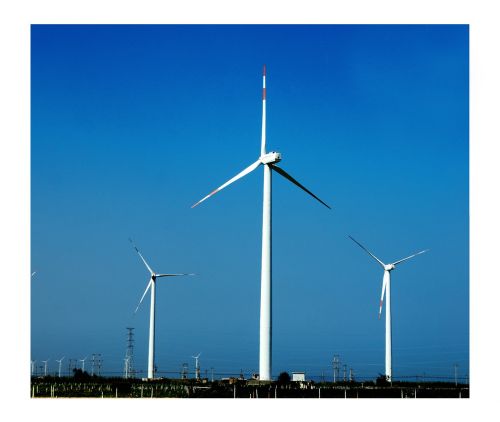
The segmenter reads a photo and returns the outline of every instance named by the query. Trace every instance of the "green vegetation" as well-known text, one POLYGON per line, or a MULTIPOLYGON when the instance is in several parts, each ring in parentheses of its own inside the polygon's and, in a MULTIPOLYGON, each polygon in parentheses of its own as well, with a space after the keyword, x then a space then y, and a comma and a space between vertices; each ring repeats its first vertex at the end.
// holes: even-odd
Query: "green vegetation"
POLYGON ((396 382, 388 383, 383 376, 374 381, 362 382, 326 382, 316 383, 312 381, 302 382, 291 382, 288 372, 282 372, 276 382, 263 382, 233 378, 211 382, 206 379, 198 381, 194 379, 161 379, 150 381, 137 379, 109 378, 94 376, 76 369, 73 377, 43 377, 31 379, 31 397, 42 397, 65 398, 75 397, 126 398, 268 398, 416 398, 442 398, 469 398, 469 386, 447 382, 396 382))

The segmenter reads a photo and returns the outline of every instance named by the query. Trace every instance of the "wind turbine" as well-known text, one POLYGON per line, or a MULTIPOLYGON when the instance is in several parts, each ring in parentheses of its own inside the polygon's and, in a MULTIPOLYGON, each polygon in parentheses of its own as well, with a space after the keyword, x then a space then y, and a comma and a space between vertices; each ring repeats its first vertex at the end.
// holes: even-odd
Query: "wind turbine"
POLYGON ((149 289, 151 289, 150 323, 149 338, 148 368, 148 379, 154 379, 154 352, 155 344, 154 346, 155 338, 155 301, 156 279, 162 277, 187 276, 196 275, 191 273, 171 274, 163 274, 155 273, 148 264, 131 239, 129 239, 138 254, 150 273, 151 277, 149 282, 134 312, 134 315, 136 313, 145 296, 149 289))
POLYGON ((44 363, 44 376, 47 376, 47 367, 48 361, 51 359, 46 359, 48 360, 43 361, 45 360, 42 360, 42 363, 44 363))
POLYGON ((84 367, 85 361, 88 357, 87 355, 85 358, 81 359, 78 360, 82 363, 82 373, 86 372, 84 371, 84 367))
POLYGON ((385 371, 386 379, 390 382, 392 379, 392 359, 391 316, 391 304, 390 291, 391 271, 400 263, 423 253, 428 251, 428 249, 421 251, 407 257, 394 262, 390 264, 385 264, 378 258, 352 237, 347 236, 368 253, 371 257, 375 259, 384 270, 382 289, 379 310, 379 320, 381 315, 384 297, 384 293, 386 292, 386 307, 385 311, 386 319, 386 324, 385 371))
POLYGON ((271 196, 271 176, 273 170, 303 190, 330 209, 330 207, 276 164, 281 160, 281 154, 277 152, 266 152, 266 68, 264 64, 263 71, 262 115, 261 149, 259 159, 235 176, 203 198, 190 208, 193 208, 237 180, 248 174, 262 165, 264 170, 263 204, 262 242, 261 287, 260 332, 259 369, 259 379, 264 380, 271 380, 272 352, 272 319, 271 296, 272 273, 271 268, 271 196))
POLYGON ((199 361, 198 361, 201 354, 201 351, 197 356, 193 356, 191 357, 195 359, 195 376, 197 380, 200 378, 199 363, 199 361))
POLYGON ((36 359, 35 361, 31 360, 31 376, 35 375, 34 374, 34 369, 36 369, 36 359))
POLYGON ((59 363, 59 370, 58 373, 60 378, 61 376, 61 366, 62 360, 66 357, 63 357, 59 360, 55 359, 57 360, 55 361, 59 363))

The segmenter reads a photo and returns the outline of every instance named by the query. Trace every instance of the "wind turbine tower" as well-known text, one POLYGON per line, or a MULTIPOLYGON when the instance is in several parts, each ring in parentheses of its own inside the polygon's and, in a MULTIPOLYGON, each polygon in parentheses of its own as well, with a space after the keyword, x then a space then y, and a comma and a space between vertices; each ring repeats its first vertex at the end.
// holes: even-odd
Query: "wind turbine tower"
POLYGON ((262 104, 262 123, 260 156, 256 161, 245 169, 196 203, 191 208, 195 207, 224 188, 253 171, 262 165, 264 173, 263 200, 262 241, 261 270, 261 284, 259 362, 259 380, 271 380, 272 356, 272 317, 271 298, 272 288, 271 232, 271 215, 272 205, 271 184, 272 170, 303 190, 325 206, 330 207, 276 164, 283 158, 279 152, 266 152, 266 68, 264 64, 263 71, 262 104))
POLYGON ((390 294, 391 280, 391 273, 399 263, 410 259, 418 255, 428 251, 428 249, 419 252, 389 264, 385 264, 378 258, 352 237, 348 236, 352 240, 373 258, 383 268, 384 272, 379 310, 379 320, 381 315, 384 298, 384 294, 386 291, 386 306, 385 310, 386 316, 386 342, 385 347, 386 351, 385 356, 385 373, 387 381, 392 382, 392 339, 391 316, 391 298, 390 294))
POLYGON ((131 239, 129 240, 150 273, 150 279, 144 292, 134 313, 136 313, 145 296, 150 289, 151 291, 150 320, 149 337, 148 364, 148 379, 154 379, 154 372, 155 334, 155 302, 156 280, 158 278, 164 277, 185 276, 192 276, 192 273, 170 274, 161 274, 153 271, 131 239))

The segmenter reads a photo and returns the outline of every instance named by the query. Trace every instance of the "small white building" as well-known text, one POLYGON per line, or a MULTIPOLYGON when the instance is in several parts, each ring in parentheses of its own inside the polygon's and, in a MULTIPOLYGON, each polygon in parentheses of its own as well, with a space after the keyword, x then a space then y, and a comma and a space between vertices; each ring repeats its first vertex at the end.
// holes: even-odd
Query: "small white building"
POLYGON ((295 382, 300 382, 300 381, 304 382, 305 380, 305 372, 292 372, 292 381, 295 382))

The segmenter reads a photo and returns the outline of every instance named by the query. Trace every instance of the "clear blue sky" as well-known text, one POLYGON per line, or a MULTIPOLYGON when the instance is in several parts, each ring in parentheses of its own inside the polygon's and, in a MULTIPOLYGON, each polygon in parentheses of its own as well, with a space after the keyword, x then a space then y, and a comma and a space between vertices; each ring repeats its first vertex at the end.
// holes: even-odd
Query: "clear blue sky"
POLYGON ((384 320, 377 317, 383 271, 346 236, 352 235, 385 261, 394 261, 426 247, 431 251, 403 264, 392 273, 393 377, 421 374, 452 377, 455 362, 461 375, 468 373, 469 347, 469 39, 467 26, 305 26, 32 26, 31 41, 31 235, 31 266, 37 272, 31 285, 31 357, 39 363, 48 358, 52 373, 60 356, 77 359, 100 352, 105 373, 122 373, 126 344, 126 326, 135 327, 135 363, 138 370, 146 370, 149 311, 149 296, 135 317, 133 312, 148 282, 148 273, 127 239, 131 235, 152 267, 159 272, 196 272, 198 276, 158 281, 156 359, 158 371, 179 371, 184 361, 193 369, 193 355, 201 351, 201 371, 214 367, 217 373, 258 372, 262 182, 261 168, 193 210, 191 205, 257 159, 260 151, 262 64, 267 65, 267 149, 282 152, 282 167, 331 206, 331 212, 276 174, 273 180, 273 373, 304 370, 311 376, 331 376, 331 363, 334 353, 361 378, 384 373, 384 320))

